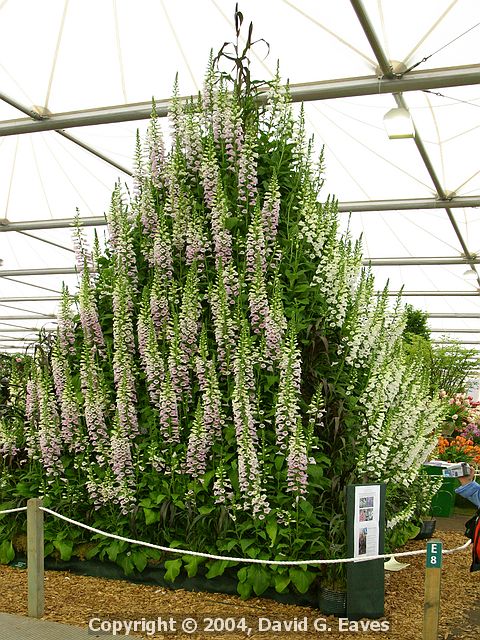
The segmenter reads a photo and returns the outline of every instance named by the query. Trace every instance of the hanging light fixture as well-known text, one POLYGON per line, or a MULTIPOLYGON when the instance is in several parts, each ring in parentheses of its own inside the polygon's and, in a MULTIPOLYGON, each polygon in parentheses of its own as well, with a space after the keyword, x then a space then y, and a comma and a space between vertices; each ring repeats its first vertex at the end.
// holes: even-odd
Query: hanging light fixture
POLYGON ((466 279, 471 280, 476 280, 477 278, 477 273, 473 268, 469 268, 469 269, 465 271, 463 275, 466 279))
POLYGON ((398 107, 390 110, 386 113, 383 120, 385 128, 390 139, 395 139, 414 138, 415 132, 413 121, 408 110, 402 107, 398 107))

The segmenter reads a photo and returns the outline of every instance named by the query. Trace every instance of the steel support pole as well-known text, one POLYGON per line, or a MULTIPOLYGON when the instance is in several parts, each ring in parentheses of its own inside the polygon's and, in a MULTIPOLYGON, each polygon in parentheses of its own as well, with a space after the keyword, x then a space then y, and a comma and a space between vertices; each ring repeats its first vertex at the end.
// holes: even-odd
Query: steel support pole
MULTIPOLYGON (((402 295, 402 297, 477 297, 480 295, 480 291, 401 291, 389 291, 388 295, 393 297, 394 296, 402 295)), ((382 293, 380 290, 378 293, 382 293)))
MULTIPOLYGON (((69 218, 65 219, 56 219, 36 220, 16 222, 12 222, 0 221, 0 232, 21 231, 29 230, 52 229, 60 229, 74 226, 76 219, 74 218, 69 218)), ((107 224, 107 222, 104 216, 95 216, 93 217, 78 218, 82 226, 86 227, 93 226, 103 226, 107 224)))
MULTIPOLYGON (((41 131, 51 130, 55 131, 60 135, 81 147, 85 150, 130 176, 133 175, 131 171, 112 159, 103 154, 86 143, 67 133, 61 130, 63 128, 56 126, 44 129, 40 128, 41 131)), ((20 120, 32 126, 42 126, 42 123, 48 122, 49 118, 39 114, 33 109, 31 109, 3 93, 0 91, 0 99, 28 116, 28 120, 20 120)), ((17 135, 13 132, 5 135, 17 135)), ((23 131, 24 134, 29 131, 23 131)))
MULTIPOLYGON (((393 80, 395 75, 390 64, 362 1, 363 0, 350 0, 353 8, 376 57, 384 77, 393 80)), ((427 152, 422 139, 414 124, 415 135, 414 140, 416 145, 437 192, 438 197, 442 200, 446 200, 447 196, 436 173, 430 158, 427 152)), ((445 209, 468 263, 477 275, 477 280, 480 286, 480 277, 475 267, 476 262, 472 260, 473 256, 469 251, 453 214, 450 208, 446 205, 445 209)), ((408 107, 401 93, 401 89, 392 93, 398 106, 408 110, 408 107)))
POLYGON ((400 258, 397 257, 393 258, 373 258, 363 260, 363 264, 377 267, 380 266, 426 266, 459 265, 480 264, 480 257, 471 260, 461 257, 424 257, 400 258))
POLYGON ((452 344, 471 345, 476 345, 480 344, 480 341, 472 341, 452 340, 442 340, 438 341, 432 341, 433 344, 452 344))
POLYGON ((428 318, 440 318, 451 319, 455 318, 464 319, 476 319, 480 318, 480 313, 451 313, 428 313, 428 318))
POLYGON ((70 267, 63 267, 59 268, 46 268, 30 269, 8 270, 0 269, 0 277, 6 277, 10 276, 14 277, 21 276, 41 276, 58 275, 77 274, 78 272, 76 268, 70 267))
POLYGON ((435 198, 402 199, 342 202, 337 205, 340 212, 377 212, 394 211, 417 210, 442 210, 447 206, 450 208, 459 208, 480 207, 480 196, 467 196, 465 197, 454 197, 444 200, 435 198))
MULTIPOLYGON (((425 266, 434 265, 463 265, 472 263, 476 264, 480 264, 480 257, 467 261, 464 257, 449 256, 444 257, 414 257, 374 258, 367 258, 362 261, 365 266, 417 266, 421 265, 425 266)), ((32 269, 10 270, 0 270, 0 277, 19 276, 38 276, 61 275, 78 275, 77 269, 73 267, 62 267, 58 268, 44 268, 32 269)))
MULTIPOLYGON (((369 95, 387 94, 420 90, 480 84, 480 65, 473 64, 456 67, 423 70, 410 72, 407 76, 396 78, 385 77, 380 79, 376 75, 294 84, 289 86, 292 102, 315 101, 369 95)), ((0 122, 0 136, 14 135, 51 130, 62 130, 75 127, 143 120, 150 118, 152 107, 151 101, 60 113, 47 117, 42 117, 34 111, 5 95, 0 93, 0 99, 23 112, 29 118, 0 122)), ((156 109, 158 117, 167 117, 171 99, 156 100, 156 109)), ((268 87, 257 97, 260 102, 265 102, 268 87)), ((187 102, 191 100, 192 96, 184 96, 179 101, 187 102)))
POLYGON ((0 304, 2 303, 21 302, 25 301, 38 302, 47 302, 58 301, 62 300, 62 296, 32 296, 28 297, 0 297, 0 304))
MULTIPOLYGON (((443 201, 436 198, 410 199, 340 202, 337 207, 340 212, 377 212, 432 209, 443 210, 448 202, 449 208, 468 208, 480 207, 480 196, 473 196, 469 197, 456 197, 443 201)), ((57 229, 72 227, 75 223, 75 218, 64 218, 60 219, 54 219, 36 220, 16 222, 0 221, 0 232, 23 231, 46 229, 57 229)), ((95 226, 106 226, 107 222, 104 216, 92 216, 78 219, 83 227, 95 226)))
POLYGON ((53 332, 57 330, 53 328, 39 328, 41 327, 35 328, 31 327, 19 328, 9 328, 9 325, 5 326, 0 322, 0 331, 3 333, 18 333, 29 334, 33 333, 38 334, 41 330, 47 332, 53 332))
POLYGON ((47 321, 48 319, 52 319, 56 321, 57 316, 53 314, 47 315, 40 315, 31 313, 33 314, 27 315, 18 315, 0 316, 0 324, 3 324, 3 321, 8 320, 38 320, 47 321))
POLYGON ((428 330, 432 333, 440 333, 444 334, 451 333, 458 333, 475 334, 480 333, 480 329, 465 329, 461 328, 463 329, 430 329, 428 330))

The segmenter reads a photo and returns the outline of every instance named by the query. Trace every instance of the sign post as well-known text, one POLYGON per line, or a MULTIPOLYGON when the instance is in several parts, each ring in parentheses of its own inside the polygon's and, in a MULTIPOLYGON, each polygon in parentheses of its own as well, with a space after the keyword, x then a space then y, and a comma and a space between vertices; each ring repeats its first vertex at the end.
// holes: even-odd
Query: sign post
POLYGON ((44 613, 44 543, 43 512, 39 507, 43 506, 41 499, 32 498, 27 501, 27 557, 28 589, 28 614, 30 617, 41 618, 44 613))
POLYGON ((438 634, 440 607, 441 578, 442 558, 442 542, 439 540, 432 540, 427 543, 425 582, 424 624, 423 625, 423 640, 437 640, 438 634))

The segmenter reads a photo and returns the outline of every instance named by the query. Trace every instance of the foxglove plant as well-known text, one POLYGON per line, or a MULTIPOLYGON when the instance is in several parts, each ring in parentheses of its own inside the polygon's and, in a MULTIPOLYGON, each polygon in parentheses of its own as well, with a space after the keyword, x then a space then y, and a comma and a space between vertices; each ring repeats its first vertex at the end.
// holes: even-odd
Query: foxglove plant
MULTIPOLYGON (((78 326, 68 291, 62 297, 57 345, 50 359, 38 357, 26 394, 25 456, 50 479, 61 473, 61 455, 85 492, 84 505, 94 504, 99 516, 119 512, 118 527, 145 527, 144 536, 241 554, 237 540, 250 539, 256 557, 271 557, 273 544, 287 557, 303 558, 345 555, 344 482, 385 482, 395 510, 388 516, 394 532, 424 498, 408 494, 410 483, 420 487, 419 468, 435 443, 435 424, 442 412, 429 398, 424 362, 409 363, 402 342, 404 320, 400 303, 390 307, 388 291, 377 294, 372 274, 362 268, 360 243, 341 233, 335 198, 321 202, 323 156, 316 162, 313 143, 306 135, 303 108, 296 118, 277 74, 260 100, 237 43, 234 83, 218 71, 212 55, 201 97, 180 101, 177 82, 170 108, 171 149, 166 151, 154 106, 145 144, 137 140, 132 199, 116 184, 107 218, 110 238, 103 256, 96 249, 93 264, 81 233, 77 229, 76 252, 81 277, 78 326)), ((247 596, 249 573, 241 586, 247 596)))

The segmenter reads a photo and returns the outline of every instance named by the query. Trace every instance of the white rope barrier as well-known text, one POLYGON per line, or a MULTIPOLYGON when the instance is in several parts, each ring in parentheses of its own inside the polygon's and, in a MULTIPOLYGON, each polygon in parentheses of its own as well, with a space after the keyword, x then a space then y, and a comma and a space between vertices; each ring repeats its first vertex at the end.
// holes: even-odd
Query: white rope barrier
MULTIPOLYGON (((356 562, 361 562, 380 559, 385 559, 393 557, 404 557, 408 556, 421 555, 426 553, 426 549, 407 552, 393 553, 370 556, 363 558, 359 557, 338 559, 300 560, 296 561, 270 560, 250 558, 240 558, 210 554, 183 549, 166 547, 113 534, 94 528, 62 515, 50 509, 44 507, 40 507, 41 510, 60 519, 84 529, 109 538, 166 552, 205 558, 207 559, 267 565, 295 566, 345 563, 356 562)), ((471 543, 470 539, 465 544, 455 548, 447 550, 443 550, 443 554, 452 553, 466 549, 471 543)))
POLYGON ((8 514, 11 513, 27 511, 27 507, 19 507, 21 508, 17 508, 0 511, 0 515, 8 514))

